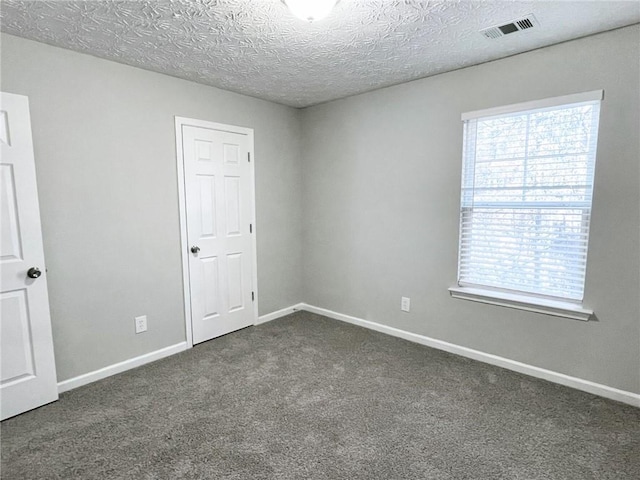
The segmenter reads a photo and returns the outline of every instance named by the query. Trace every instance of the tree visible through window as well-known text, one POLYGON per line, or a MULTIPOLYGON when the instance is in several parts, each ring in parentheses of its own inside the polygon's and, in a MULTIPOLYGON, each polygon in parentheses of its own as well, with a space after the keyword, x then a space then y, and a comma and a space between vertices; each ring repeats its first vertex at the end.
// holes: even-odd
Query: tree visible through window
POLYGON ((600 99, 557 105, 551 100, 541 102, 545 106, 516 111, 494 115, 471 114, 464 122, 464 141, 458 282, 462 286, 489 287, 580 302, 583 297, 586 269, 600 103, 600 99))

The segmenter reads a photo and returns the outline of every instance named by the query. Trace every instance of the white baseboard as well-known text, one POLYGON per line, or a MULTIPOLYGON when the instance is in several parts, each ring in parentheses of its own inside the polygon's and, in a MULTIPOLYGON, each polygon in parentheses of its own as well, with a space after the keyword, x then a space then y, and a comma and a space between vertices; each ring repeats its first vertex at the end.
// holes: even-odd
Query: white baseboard
POLYGON ((298 310, 302 310, 304 304, 300 303, 300 304, 293 305, 273 312, 271 313, 260 316, 258 318, 254 325, 257 325, 271 321, 293 313, 298 310))
POLYGON ((300 304, 298 308, 307 311, 390 335, 420 344, 469 358, 542 379, 634 406, 640 407, 640 394, 622 390, 527 364, 440 340, 409 332, 344 314, 306 304, 300 304))
MULTIPOLYGON (((290 314, 300 309, 390 335, 420 344, 490 364, 580 390, 634 406, 640 407, 640 394, 633 393, 527 364, 506 358, 414 333, 325 309, 302 303, 300 303, 259 317, 255 326, 290 314)), ((62 393, 125 371, 169 356, 183 351, 188 348, 187 342, 182 342, 137 357, 84 374, 58 383, 58 392, 62 393)))
POLYGON ((58 383, 58 392, 62 393, 125 371, 138 367, 183 351, 187 349, 187 342, 183 342, 170 346, 133 358, 66 380, 58 383))
MULTIPOLYGON (((58 393, 62 393, 79 387, 137 367, 169 356, 183 351, 189 348, 187 342, 182 342, 174 345, 105 367, 58 383, 58 393)), ((258 325, 287 315, 302 309, 302 304, 297 304, 259 317, 255 324, 258 325)))

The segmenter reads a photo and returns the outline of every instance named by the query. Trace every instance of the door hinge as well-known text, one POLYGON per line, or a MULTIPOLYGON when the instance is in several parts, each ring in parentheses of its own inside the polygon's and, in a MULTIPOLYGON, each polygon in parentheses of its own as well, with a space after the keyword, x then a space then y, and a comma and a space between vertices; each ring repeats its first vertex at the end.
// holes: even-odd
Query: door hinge
POLYGON ((252 301, 255 301, 255 294, 252 290, 252 301))
POLYGON ((250 224, 250 233, 252 233, 252 224, 250 224))
POLYGON ((251 160, 250 152, 248 152, 248 162, 252 161, 251 160))

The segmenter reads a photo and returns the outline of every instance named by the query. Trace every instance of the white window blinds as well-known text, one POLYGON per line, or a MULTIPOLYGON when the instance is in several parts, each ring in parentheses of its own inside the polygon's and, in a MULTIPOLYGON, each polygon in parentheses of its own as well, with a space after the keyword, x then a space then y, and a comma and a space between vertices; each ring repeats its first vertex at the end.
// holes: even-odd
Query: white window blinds
POLYGON ((458 278, 459 285, 488 287, 579 302, 583 299, 600 104, 602 91, 484 111, 464 115, 464 141, 458 278))

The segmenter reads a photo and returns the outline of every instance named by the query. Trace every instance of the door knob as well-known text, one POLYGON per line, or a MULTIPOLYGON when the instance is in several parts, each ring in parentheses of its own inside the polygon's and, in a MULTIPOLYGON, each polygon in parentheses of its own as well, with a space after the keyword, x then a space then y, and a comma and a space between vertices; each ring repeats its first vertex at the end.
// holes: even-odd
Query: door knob
POLYGON ((27 276, 30 278, 31 278, 35 279, 40 277, 42 273, 39 268, 35 267, 31 267, 27 272, 27 276))
POLYGON ((200 250, 201 249, 197 246, 192 246, 190 249, 190 250, 193 254, 197 254, 200 250))

